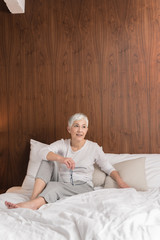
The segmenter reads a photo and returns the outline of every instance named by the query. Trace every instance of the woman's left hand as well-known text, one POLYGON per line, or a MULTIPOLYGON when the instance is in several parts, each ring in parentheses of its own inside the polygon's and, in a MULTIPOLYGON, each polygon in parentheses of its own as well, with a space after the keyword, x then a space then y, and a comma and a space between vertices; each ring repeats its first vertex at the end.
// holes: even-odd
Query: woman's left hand
POLYGON ((117 184, 118 184, 120 188, 130 188, 130 186, 122 180, 118 181, 117 184))
POLYGON ((120 188, 129 188, 130 187, 127 183, 126 184, 120 176, 119 173, 115 170, 113 171, 112 171, 110 175, 117 183, 120 188))

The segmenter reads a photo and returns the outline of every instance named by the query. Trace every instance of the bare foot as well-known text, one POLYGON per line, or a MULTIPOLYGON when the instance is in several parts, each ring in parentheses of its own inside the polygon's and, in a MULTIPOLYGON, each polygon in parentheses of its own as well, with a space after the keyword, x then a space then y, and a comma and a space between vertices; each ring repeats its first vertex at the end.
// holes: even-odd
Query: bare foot
POLYGON ((24 202, 15 204, 10 202, 5 201, 5 205, 9 208, 7 209, 20 208, 27 208, 35 210, 38 209, 34 206, 35 205, 31 203, 33 202, 28 201, 30 202, 24 202))
POLYGON ((45 198, 40 197, 39 198, 32 200, 28 201, 15 204, 7 201, 5 201, 5 205, 6 205, 8 209, 19 208, 28 208, 34 210, 36 210, 46 203, 44 199, 45 198))

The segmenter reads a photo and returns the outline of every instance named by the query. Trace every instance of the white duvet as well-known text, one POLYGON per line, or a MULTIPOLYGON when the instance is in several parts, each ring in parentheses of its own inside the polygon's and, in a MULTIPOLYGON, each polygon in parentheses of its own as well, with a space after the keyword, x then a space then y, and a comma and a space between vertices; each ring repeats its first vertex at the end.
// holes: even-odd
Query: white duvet
POLYGON ((4 200, 16 202, 24 201, 28 199, 26 192, 21 191, 18 193, 6 193, 0 195, 0 240, 60 240, 160 240, 160 188, 156 188, 145 192, 138 192, 133 189, 103 189, 88 193, 78 195, 60 200, 55 203, 45 205, 36 211, 28 209, 7 209, 4 204, 4 200))

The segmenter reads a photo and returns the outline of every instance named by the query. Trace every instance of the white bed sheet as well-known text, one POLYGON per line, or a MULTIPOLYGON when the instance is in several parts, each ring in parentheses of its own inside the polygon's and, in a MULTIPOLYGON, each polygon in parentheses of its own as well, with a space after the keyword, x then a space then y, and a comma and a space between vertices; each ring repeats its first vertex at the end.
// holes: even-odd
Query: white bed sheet
POLYGON ((87 193, 78 195, 60 200, 55 203, 43 205, 38 211, 27 209, 7 209, 4 204, 5 200, 16 202, 28 200, 28 192, 21 190, 16 193, 6 193, 0 195, 0 239, 3 240, 55 240, 132 240, 159 240, 160 232, 160 188, 155 188, 145 192, 139 192, 133 189, 102 189, 87 193))

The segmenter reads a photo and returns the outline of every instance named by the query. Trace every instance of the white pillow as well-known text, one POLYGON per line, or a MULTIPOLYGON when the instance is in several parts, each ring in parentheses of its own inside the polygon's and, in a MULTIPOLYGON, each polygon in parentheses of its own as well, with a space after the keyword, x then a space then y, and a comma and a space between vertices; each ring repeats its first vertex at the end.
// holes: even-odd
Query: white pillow
POLYGON ((43 143, 42 143, 38 141, 31 139, 30 142, 30 153, 28 166, 27 171, 27 173, 23 182, 22 187, 23 188, 29 190, 29 189, 33 189, 34 184, 36 175, 42 160, 39 156, 39 150, 48 145, 43 143))
MULTIPOLYGON (((115 168, 119 173, 122 178, 129 186, 134 188, 137 190, 142 191, 146 191, 147 189, 147 185, 145 173, 145 158, 143 157, 139 158, 126 161, 121 162, 113 165, 115 168)), ((104 187, 107 188, 119 188, 119 187, 115 181, 109 176, 107 176, 106 179, 104 187)))

